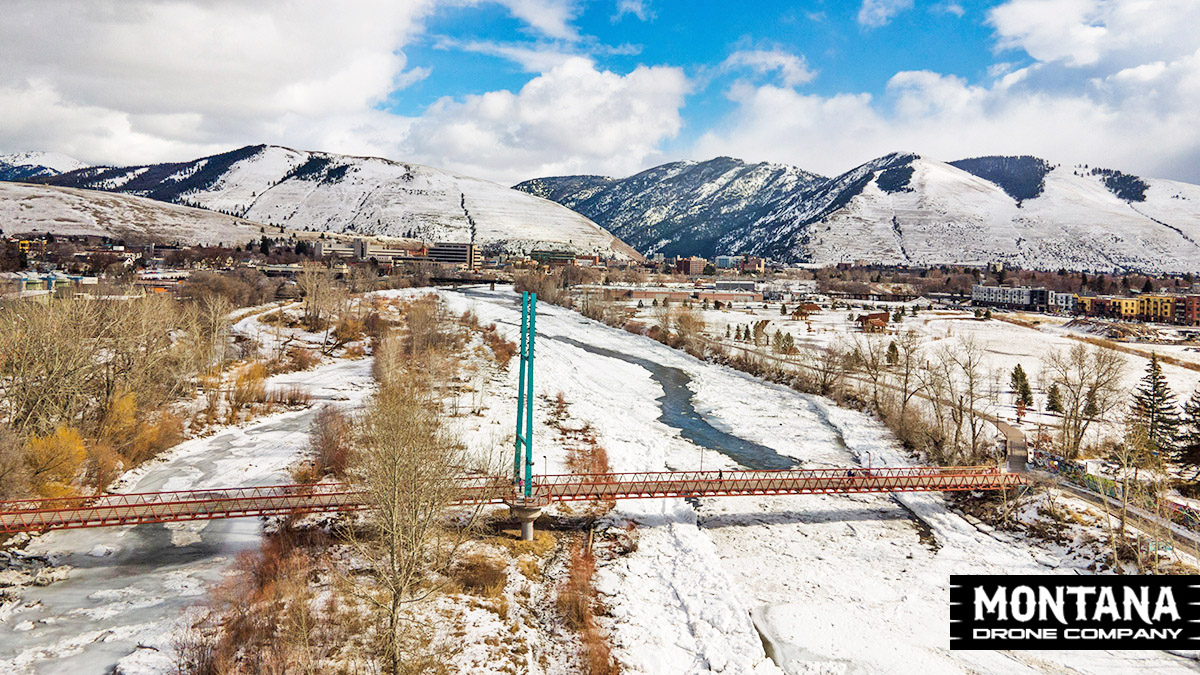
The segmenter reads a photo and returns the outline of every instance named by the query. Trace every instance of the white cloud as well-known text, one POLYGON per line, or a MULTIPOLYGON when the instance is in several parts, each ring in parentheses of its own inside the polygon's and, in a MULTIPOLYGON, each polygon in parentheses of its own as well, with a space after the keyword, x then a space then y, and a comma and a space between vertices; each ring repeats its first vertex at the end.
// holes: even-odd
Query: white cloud
POLYGON ((433 165, 455 167, 460 171, 509 183, 536 176, 589 172, 602 172, 622 175, 638 170, 659 156, 658 145, 677 134, 682 124, 679 112, 690 84, 679 68, 642 66, 625 75, 599 69, 589 58, 573 57, 527 83, 518 92, 495 91, 458 100, 446 99, 436 102, 413 126, 405 144, 408 156, 421 158, 433 165))
POLYGON ((736 114, 721 127, 702 136, 695 149, 697 156, 724 154, 793 163, 811 170, 833 175, 889 151, 914 151, 945 160, 984 154, 1035 154, 1053 161, 1102 164, 1146 175, 1200 181, 1200 130, 1195 123, 1195 111, 1200 105, 1200 57, 1198 53, 1163 66, 1119 73, 1093 82, 1088 94, 1056 93, 1027 86, 1039 73, 1018 78, 1014 72, 990 86, 971 85, 959 78, 925 71, 897 73, 888 84, 886 96, 878 100, 867 94, 804 95, 790 89, 772 86, 735 88, 729 94, 738 105, 736 114))
POLYGON ((1109 61, 1138 64, 1194 50, 1196 45, 1196 26, 1200 25, 1200 3, 1195 0, 1011 0, 989 11, 988 21, 996 30, 999 48, 1024 50, 1035 59, 1045 62, 1062 62, 1070 66, 1087 66, 1109 61))
POLYGON ((902 12, 912 8, 914 0, 863 0, 857 15, 857 20, 860 25, 871 28, 875 28, 883 26, 890 22, 893 17, 902 12))
POLYGON ((554 39, 574 40, 579 38, 578 30, 571 23, 577 15, 577 8, 574 0, 494 0, 499 4, 507 8, 513 16, 525 22, 537 32, 554 39))
POLYGON ((627 14, 632 15, 642 21, 646 21, 653 17, 646 5, 645 0, 617 0, 616 9, 616 14, 613 21, 623 18, 627 14))
POLYGON ((815 77, 816 73, 808 68, 805 58, 777 48, 775 49, 740 50, 731 54, 722 64, 723 70, 748 69, 760 75, 776 73, 784 87, 793 87, 809 82, 815 77))
POLYGON ((991 66, 988 79, 976 84, 955 76, 926 71, 896 72, 882 96, 846 92, 832 96, 804 95, 788 87, 736 84, 727 93, 737 106, 729 117, 701 137, 692 153, 697 156, 723 154, 793 163, 822 173, 839 173, 861 162, 894 151, 915 151, 946 160, 981 154, 1035 154, 1052 161, 1098 164, 1142 174, 1200 182, 1200 125, 1196 124, 1200 101, 1200 42, 1192 33, 1200 21, 1200 2, 1168 0, 1012 0, 995 8, 989 17, 1001 46, 1026 51, 1035 61, 1021 68, 1004 61, 991 66))
POLYGON ((407 71, 401 48, 416 31, 429 4, 423 0, 373 0, 333 4, 319 0, 293 0, 285 13, 275 5, 227 0, 160 2, 153 0, 15 0, 5 4, 5 20, 0 23, 0 97, 0 147, 60 150, 94 162, 138 162, 187 158, 199 152, 227 149, 234 144, 267 141, 295 143, 322 138, 348 119, 371 117, 372 107, 397 88, 425 74, 420 70, 407 71))

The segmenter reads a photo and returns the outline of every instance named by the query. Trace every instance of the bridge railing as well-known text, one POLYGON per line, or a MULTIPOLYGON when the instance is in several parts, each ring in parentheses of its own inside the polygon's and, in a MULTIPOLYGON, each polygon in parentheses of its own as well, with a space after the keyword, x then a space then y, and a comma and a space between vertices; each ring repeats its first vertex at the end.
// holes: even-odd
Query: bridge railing
MULTIPOLYGON (((819 469, 601 473, 534 476, 532 497, 521 496, 511 478, 498 476, 471 476, 455 478, 459 494, 455 505, 505 504, 517 506, 544 506, 555 501, 570 501, 668 497, 1002 489, 1024 483, 1024 476, 1003 472, 997 467, 853 467, 819 469)), ((71 528, 358 509, 366 507, 363 493, 347 483, 310 484, 114 494, 94 496, 0 501, 0 532, 71 528)))

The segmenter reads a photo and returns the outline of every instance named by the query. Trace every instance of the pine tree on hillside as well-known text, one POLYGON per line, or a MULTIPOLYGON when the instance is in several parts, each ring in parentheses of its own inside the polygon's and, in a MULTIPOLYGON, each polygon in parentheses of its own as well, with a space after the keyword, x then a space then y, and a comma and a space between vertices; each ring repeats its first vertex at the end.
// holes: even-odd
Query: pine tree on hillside
POLYGON ((1198 387, 1184 406, 1184 413, 1181 421, 1175 457, 1176 461, 1182 465, 1195 468, 1194 480, 1200 473, 1200 387, 1198 387))
POLYGON ((1178 410, 1174 394, 1170 391, 1156 355, 1152 355, 1150 364, 1140 386, 1134 394, 1133 413, 1144 427, 1149 441, 1155 449, 1161 452, 1171 452, 1175 447, 1179 424, 1178 410))
POLYGON ((1057 384, 1052 384, 1047 393, 1046 407, 1048 411, 1060 414, 1063 413, 1063 409, 1061 397, 1061 392, 1057 384))
POLYGON ((888 365, 894 366, 899 363, 900 356, 898 348, 895 342, 893 341, 889 343, 886 355, 886 358, 888 365))

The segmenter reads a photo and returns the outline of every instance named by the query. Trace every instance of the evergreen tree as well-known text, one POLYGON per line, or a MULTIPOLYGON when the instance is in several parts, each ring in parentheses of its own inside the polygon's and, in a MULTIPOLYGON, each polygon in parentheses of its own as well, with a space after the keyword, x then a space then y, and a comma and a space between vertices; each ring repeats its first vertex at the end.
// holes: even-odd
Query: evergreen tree
POLYGON ((1060 414, 1063 414, 1063 409, 1060 390, 1057 384, 1052 384, 1047 393, 1046 407, 1048 411, 1060 414))
POLYGON ((1133 413, 1144 427, 1149 441, 1159 452, 1169 452, 1174 449, 1179 428, 1179 420, 1175 395, 1170 391, 1156 355, 1152 354, 1150 363, 1138 389, 1134 394, 1133 413))
POLYGON ((888 364, 893 366, 898 364, 900 356, 899 355, 899 351, 894 341, 888 344, 889 346, 886 355, 886 359, 888 364))
POLYGON ((1145 282, 1142 289, 1142 293, 1151 293, 1155 290, 1152 282, 1150 278, 1148 277, 1145 282))
POLYGON ((1198 387, 1184 406, 1184 412, 1180 425, 1178 441, 1175 457, 1176 461, 1183 465, 1195 468, 1196 474, 1200 474, 1200 387, 1198 387))
POLYGON ((1018 404, 1025 407, 1031 407, 1034 403, 1032 390, 1022 366, 1019 363, 1013 370, 1010 376, 1010 384, 1012 389, 1016 395, 1018 404))
POLYGON ((728 338, 730 337, 730 329, 728 323, 725 327, 725 337, 728 338))

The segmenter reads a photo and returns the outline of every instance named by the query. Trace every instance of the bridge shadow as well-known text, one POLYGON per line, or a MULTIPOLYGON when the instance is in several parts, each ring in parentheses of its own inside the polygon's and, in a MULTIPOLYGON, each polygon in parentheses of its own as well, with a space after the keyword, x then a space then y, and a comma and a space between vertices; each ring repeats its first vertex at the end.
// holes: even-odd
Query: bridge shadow
POLYGON ((859 507, 822 509, 818 511, 798 511, 794 510, 763 512, 729 512, 707 513, 701 512, 697 514, 697 524, 702 529, 719 529, 723 528, 765 525, 816 524, 843 522, 888 521, 913 520, 912 514, 900 507, 886 509, 859 507))

